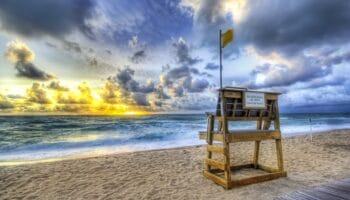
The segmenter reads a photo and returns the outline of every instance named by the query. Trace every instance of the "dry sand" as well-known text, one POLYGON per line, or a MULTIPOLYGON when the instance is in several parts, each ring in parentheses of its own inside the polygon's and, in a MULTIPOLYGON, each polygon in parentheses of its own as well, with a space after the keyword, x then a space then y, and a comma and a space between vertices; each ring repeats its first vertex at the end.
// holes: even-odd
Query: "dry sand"
MULTIPOLYGON (((285 193, 343 178, 350 177, 350 130, 339 130, 324 134, 314 135, 312 143, 308 136, 291 137, 283 140, 285 167, 288 173, 288 177, 252 185, 226 190, 202 176, 203 160, 205 152, 205 146, 129 153, 93 158, 70 160, 47 163, 14 166, 0 167, 0 199, 130 199, 236 199, 271 199, 285 193)), ((232 144, 232 164, 239 164, 249 162, 253 153, 253 142, 232 144)), ((266 164, 276 164, 274 143, 268 141, 261 144, 260 162, 266 164)))

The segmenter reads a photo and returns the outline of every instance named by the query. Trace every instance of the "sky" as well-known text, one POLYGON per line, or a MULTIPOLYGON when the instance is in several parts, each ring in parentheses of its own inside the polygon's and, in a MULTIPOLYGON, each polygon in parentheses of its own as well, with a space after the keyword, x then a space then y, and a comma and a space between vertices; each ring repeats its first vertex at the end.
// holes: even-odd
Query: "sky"
POLYGON ((273 0, 227 0, 223 1, 209 0, 68 0, 2 0, 0 7, 0 114, 134 114, 157 113, 185 113, 209 111, 215 109, 219 84, 219 30, 235 29, 235 40, 223 49, 223 85, 245 87, 256 90, 281 92, 279 103, 282 112, 350 112, 350 0, 297 0, 293 1, 273 0))

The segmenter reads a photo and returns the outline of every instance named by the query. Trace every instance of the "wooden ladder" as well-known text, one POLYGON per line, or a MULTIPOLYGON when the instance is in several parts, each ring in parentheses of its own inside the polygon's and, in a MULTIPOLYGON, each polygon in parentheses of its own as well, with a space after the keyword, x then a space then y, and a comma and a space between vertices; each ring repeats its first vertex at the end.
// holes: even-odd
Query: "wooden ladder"
MULTIPOLYGON (((231 177, 230 161, 229 142, 227 138, 228 136, 228 125, 226 119, 226 114, 224 113, 220 116, 222 116, 222 123, 219 127, 219 131, 221 131, 224 136, 223 143, 222 145, 213 145, 214 123, 214 117, 212 114, 208 114, 207 131, 207 153, 205 161, 205 166, 204 175, 218 184, 223 186, 227 189, 230 189, 231 177), (223 162, 215 160, 212 157, 213 153, 221 154, 225 157, 223 162), (221 177, 212 172, 219 171, 224 171, 224 178, 221 177)), ((226 100, 222 95, 221 100, 221 106, 226 105, 226 100)), ((221 110, 225 110, 222 106, 221 110)))

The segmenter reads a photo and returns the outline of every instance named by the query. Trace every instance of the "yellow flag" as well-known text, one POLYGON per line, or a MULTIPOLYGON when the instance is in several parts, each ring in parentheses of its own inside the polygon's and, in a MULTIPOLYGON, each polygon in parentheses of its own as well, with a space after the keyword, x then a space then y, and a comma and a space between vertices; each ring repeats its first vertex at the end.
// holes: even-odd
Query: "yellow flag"
POLYGON ((221 39, 222 41, 221 40, 222 48, 223 48, 229 43, 232 41, 233 41, 234 35, 233 29, 230 29, 223 34, 222 35, 221 39))

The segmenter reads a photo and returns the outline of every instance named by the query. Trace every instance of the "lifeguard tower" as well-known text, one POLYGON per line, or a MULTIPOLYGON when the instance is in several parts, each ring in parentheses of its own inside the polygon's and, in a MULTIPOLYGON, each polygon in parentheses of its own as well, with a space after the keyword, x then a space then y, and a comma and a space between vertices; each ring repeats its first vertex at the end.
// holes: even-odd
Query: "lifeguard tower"
POLYGON ((204 176, 227 189, 239 186, 275 179, 281 177, 286 177, 287 173, 284 171, 281 138, 278 104, 278 97, 281 93, 270 92, 251 91, 245 88, 226 87, 218 90, 219 95, 217 108, 215 114, 207 113, 208 120, 207 125, 207 131, 199 132, 199 138, 207 141, 207 153, 204 161, 205 167, 203 172, 204 176), (251 163, 234 166, 230 165, 230 143, 242 142, 253 141, 255 142, 254 154, 251 163), (277 168, 266 166, 259 162, 259 154, 260 142, 264 140, 274 140, 276 145, 277 168), (261 175, 252 176, 247 178, 239 179, 232 177, 231 172, 243 168, 251 168, 260 169, 268 172, 261 175), (234 127, 229 128, 229 121, 256 121, 256 129, 250 130, 235 130, 234 127), (223 162, 213 158, 213 153, 223 155, 223 162), (270 128, 272 121, 274 126, 272 130, 270 128), (215 129, 214 124, 218 124, 215 129))

